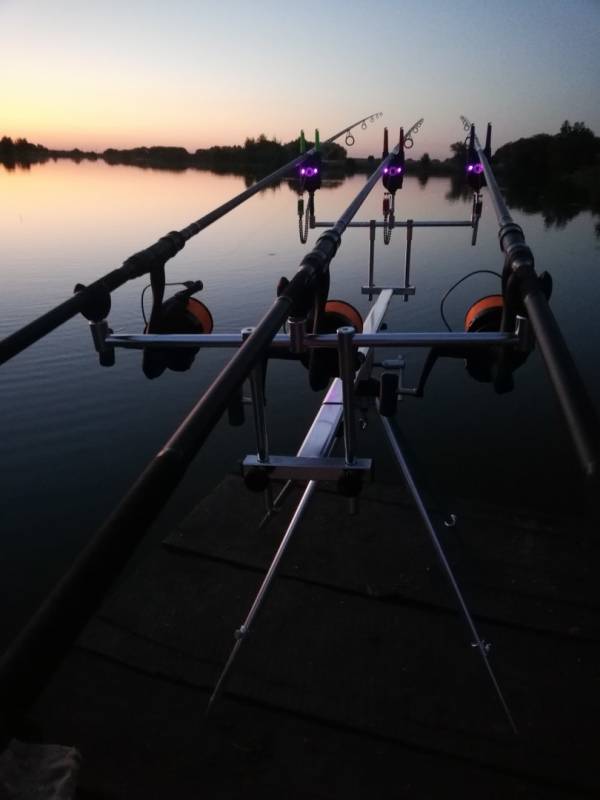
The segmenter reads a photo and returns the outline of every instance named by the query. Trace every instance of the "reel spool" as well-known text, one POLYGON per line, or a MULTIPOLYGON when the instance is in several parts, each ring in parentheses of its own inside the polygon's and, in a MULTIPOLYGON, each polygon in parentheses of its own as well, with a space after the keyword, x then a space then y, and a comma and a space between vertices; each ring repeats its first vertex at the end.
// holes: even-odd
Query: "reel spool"
MULTIPOLYGON (((363 329, 363 322, 362 317, 356 308, 347 302, 339 300, 328 300, 325 305, 324 310, 319 317, 318 334, 328 334, 335 333, 339 327, 350 326, 354 327, 357 333, 361 333, 363 329)), ((311 388, 316 391, 326 388, 331 379, 339 376, 339 364, 337 351, 332 349, 316 349, 301 358, 303 365, 309 369, 309 379, 311 388)), ((306 324, 309 330, 314 329, 310 317, 306 324)))
MULTIPOLYGON (((145 326, 144 333, 170 334, 208 334, 212 332, 214 324, 211 313, 207 306, 190 295, 200 288, 196 284, 179 292, 160 305, 159 309, 153 311, 150 322, 145 326)), ((199 348, 145 348, 142 365, 144 373, 149 379, 159 377, 167 368, 177 372, 187 371, 191 366, 199 348)))

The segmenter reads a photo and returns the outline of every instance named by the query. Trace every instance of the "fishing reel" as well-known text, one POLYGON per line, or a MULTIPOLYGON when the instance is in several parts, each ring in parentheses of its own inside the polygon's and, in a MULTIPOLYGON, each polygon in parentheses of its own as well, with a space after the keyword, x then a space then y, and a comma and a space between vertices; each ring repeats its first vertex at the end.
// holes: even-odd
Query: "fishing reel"
MULTIPOLYGON (((510 392, 514 388, 513 373, 524 364, 533 348, 534 344, 525 308, 517 295, 514 273, 505 266, 502 275, 490 270, 477 270, 464 276, 447 291, 440 304, 440 313, 448 330, 452 331, 444 314, 444 304, 449 295, 464 281, 477 274, 485 273, 493 275, 502 280, 502 294, 490 294, 480 297, 469 306, 464 316, 463 329, 465 333, 479 333, 518 332, 519 341, 514 347, 491 346, 474 348, 469 346, 434 347, 429 351, 416 388, 412 389, 400 389, 399 393, 420 397, 424 395, 425 385, 438 359, 444 357, 463 359, 468 374, 476 381, 482 383, 492 383, 496 392, 500 394, 510 392)), ((538 277, 542 290, 549 300, 552 289, 552 280, 547 272, 538 277)))
MULTIPOLYGON (((526 361, 529 354, 529 348, 507 350, 506 352, 497 348, 490 348, 481 351, 465 348, 465 352, 457 356, 464 358, 466 370, 471 377, 478 382, 487 383, 496 382, 499 365, 502 361, 504 372, 511 378, 504 391, 511 391, 514 387, 512 380, 512 374, 526 361)), ((501 332, 505 307, 504 296, 497 294, 484 296, 475 301, 467 310, 464 321, 464 331, 469 333, 501 332)))
MULTIPOLYGON (((153 292, 153 304, 150 320, 145 322, 144 333, 161 334, 210 334, 213 329, 213 318, 207 306, 192 296, 203 288, 203 281, 187 281, 180 284, 164 284, 164 270, 162 279, 152 274, 150 286, 153 292), (165 285, 182 285, 186 287, 163 302, 163 294, 165 285)), ((144 349, 142 368, 147 378, 152 379, 159 377, 167 369, 179 372, 187 371, 191 366, 199 348, 180 347, 182 348, 148 348, 144 349)), ((146 286, 142 293, 142 312, 143 310, 143 294, 150 287, 146 286)))

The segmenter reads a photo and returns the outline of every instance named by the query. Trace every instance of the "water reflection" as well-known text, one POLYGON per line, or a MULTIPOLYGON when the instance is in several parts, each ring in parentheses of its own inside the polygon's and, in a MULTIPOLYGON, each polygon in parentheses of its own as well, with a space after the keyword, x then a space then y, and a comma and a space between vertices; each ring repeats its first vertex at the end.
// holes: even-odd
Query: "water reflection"
MULTIPOLYGON (((0 370, 4 406, 0 426, 4 456, 2 532, 12 547, 3 579, 7 595, 18 597, 34 552, 40 563, 40 584, 72 557, 91 530, 100 523, 221 367, 220 353, 206 351, 188 373, 166 375, 154 383, 144 379, 138 354, 121 352, 111 370, 99 369, 85 320, 76 318, 0 370)), ((241 192, 255 177, 190 170, 178 172, 63 160, 0 171, 0 335, 8 334, 69 296, 75 283, 89 283, 169 230, 178 229, 241 192)), ((439 365, 424 400, 402 402, 401 416, 427 471, 447 492, 503 500, 506 486, 512 502, 572 502, 576 471, 539 362, 533 357, 519 373, 514 395, 496 397, 488 387, 470 381, 460 363, 439 365), (515 465, 536 479, 523 482, 523 498, 515 484, 515 465)), ((169 266, 169 280, 200 279, 206 284, 201 298, 213 311, 216 331, 235 330, 259 320, 282 275, 291 277, 308 250, 298 242, 296 194, 292 185, 281 181, 193 239, 169 266)), ((556 274, 556 313, 595 398, 600 395, 595 342, 600 336, 593 265, 597 255, 589 241, 589 220, 584 214, 565 228, 544 229, 545 220, 533 213, 526 221, 528 240, 544 268, 556 274)), ((405 330, 440 330, 439 300, 452 283, 472 269, 502 266, 491 204, 486 201, 477 248, 471 247, 469 229, 417 230, 414 235, 412 280, 418 289, 408 304, 397 302, 390 313, 390 328, 405 330)), ((274 452, 294 452, 301 441, 319 397, 309 391, 305 373, 284 362, 270 365, 268 392, 274 452)), ((470 218, 471 191, 463 183, 445 178, 408 175, 397 198, 398 218, 470 218)), ((255 448, 250 424, 240 431, 221 426, 196 460, 190 480, 182 490, 177 519, 242 456, 255 448)), ((347 231, 331 272, 332 296, 352 302, 364 316, 370 306, 359 290, 367 276, 369 241, 364 228, 347 231)), ((324 183, 317 200, 317 219, 336 219, 363 185, 366 177, 335 176, 324 183)), ((141 331, 140 294, 143 283, 136 280, 114 293, 110 321, 116 331, 141 331)), ((376 279, 386 286, 401 281, 406 235, 398 229, 387 248, 376 234, 376 279)), ((468 297, 457 291, 450 321, 460 326, 464 307, 490 289, 475 278, 468 297)), ((360 219, 380 217, 382 188, 373 191, 358 214, 360 219)), ((407 385, 419 374, 424 353, 407 354, 407 385)), ((515 220, 523 225, 523 213, 516 211, 515 220)), ((320 233, 310 231, 309 246, 320 233)))
MULTIPOLYGON (((587 185, 579 185, 568 178, 559 178, 542 184, 516 180, 500 182, 500 186, 509 209, 519 210, 529 215, 538 214, 542 216, 546 229, 554 228, 562 229, 582 212, 589 211, 595 216, 600 215, 600 191, 592 192, 587 185)), ((461 173, 449 177, 450 187, 445 197, 451 203, 468 201, 472 195, 472 190, 461 173)), ((600 237, 600 221, 595 226, 595 235, 600 237)))
MULTIPOLYGON (((597 199, 590 195, 586 188, 579 186, 569 179, 549 182, 542 186, 531 186, 526 183, 515 182, 504 186, 505 197, 509 207, 521 210, 528 214, 535 214, 540 213, 543 217, 546 228, 554 228, 562 229, 582 211, 590 210, 594 215, 600 215, 600 194, 597 199)), ((599 229, 598 223, 595 228, 597 234, 599 229)))

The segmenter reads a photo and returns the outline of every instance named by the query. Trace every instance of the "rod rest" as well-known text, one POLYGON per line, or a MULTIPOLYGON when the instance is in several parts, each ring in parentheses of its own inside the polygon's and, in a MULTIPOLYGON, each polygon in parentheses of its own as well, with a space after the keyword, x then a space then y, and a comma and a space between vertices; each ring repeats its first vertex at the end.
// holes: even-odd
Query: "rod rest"
POLYGON ((74 287, 73 294, 82 294, 82 299, 81 313, 89 322, 96 323, 106 319, 111 309, 111 299, 110 292, 104 284, 93 284, 88 288, 84 284, 78 283, 74 287))

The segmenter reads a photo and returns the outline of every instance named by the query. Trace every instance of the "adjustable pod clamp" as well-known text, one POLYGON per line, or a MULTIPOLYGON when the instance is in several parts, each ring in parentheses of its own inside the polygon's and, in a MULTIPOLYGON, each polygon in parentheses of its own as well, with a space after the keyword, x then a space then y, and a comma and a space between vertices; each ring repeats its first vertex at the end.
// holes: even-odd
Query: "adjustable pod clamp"
POLYGON ((74 288, 74 293, 86 292, 88 296, 81 313, 89 322, 93 342, 99 357, 100 366, 113 366, 115 362, 114 347, 105 341, 112 332, 106 319, 111 308, 111 301, 110 292, 102 286, 87 287, 79 283, 74 288))

